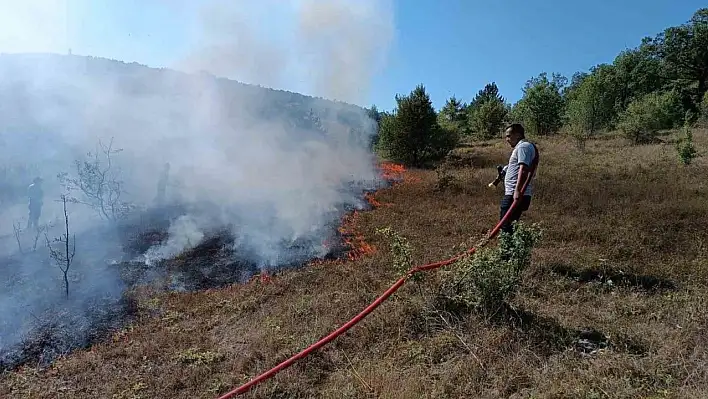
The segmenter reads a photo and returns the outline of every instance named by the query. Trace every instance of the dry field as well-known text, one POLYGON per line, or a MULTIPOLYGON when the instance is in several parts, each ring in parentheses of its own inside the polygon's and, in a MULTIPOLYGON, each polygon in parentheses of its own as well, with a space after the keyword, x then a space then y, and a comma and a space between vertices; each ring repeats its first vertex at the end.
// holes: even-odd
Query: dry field
MULTIPOLYGON (((541 223, 544 236, 533 252, 531 265, 511 306, 519 315, 507 322, 487 319, 475 313, 453 315, 435 308, 433 297, 445 272, 433 270, 420 282, 411 281, 360 324, 324 348, 251 391, 244 397, 273 398, 320 397, 326 398, 371 397, 396 398, 444 397, 515 398, 708 398, 708 196, 708 130, 693 134, 701 157, 688 167, 681 166, 672 143, 634 147, 615 137, 590 141, 582 154, 571 143, 557 138, 538 140, 541 161, 537 177, 537 194, 523 221, 541 223), (588 338, 592 350, 582 350, 580 338, 588 338)), ((494 166, 505 162, 509 151, 502 142, 489 142, 457 150, 471 166, 460 166, 451 172, 458 189, 436 191, 436 172, 409 170, 404 183, 376 193, 377 208, 348 221, 372 247, 354 260, 316 264, 280 273, 268 280, 198 293, 163 294, 139 293, 140 320, 105 342, 63 358, 44 371, 28 366, 0 377, 0 398, 213 398, 252 378, 319 339, 360 311, 398 278, 386 240, 374 230, 388 225, 412 242, 416 264, 453 256, 462 244, 478 238, 497 221, 501 188, 486 188, 496 172, 494 166)))

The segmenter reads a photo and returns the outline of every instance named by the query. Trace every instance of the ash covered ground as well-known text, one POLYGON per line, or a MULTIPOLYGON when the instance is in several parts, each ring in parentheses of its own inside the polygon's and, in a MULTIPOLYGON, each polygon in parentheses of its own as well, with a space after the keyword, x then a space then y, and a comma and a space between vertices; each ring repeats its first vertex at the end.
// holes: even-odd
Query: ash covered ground
MULTIPOLYGON (((62 272, 50 258, 42 236, 34 249, 35 232, 24 232, 23 242, 28 243, 23 251, 0 259, 0 277, 3 293, 1 305, 5 314, 12 314, 0 321, 4 341, 0 343, 0 371, 10 370, 22 365, 45 367, 57 358, 79 348, 87 347, 122 327, 136 315, 137 307, 129 292, 140 287, 148 287, 153 291, 193 291, 219 287, 236 283, 244 283, 257 274, 302 266, 313 259, 344 259, 350 249, 339 227, 343 216, 354 210, 365 210, 371 207, 364 197, 376 187, 364 187, 360 184, 350 184, 346 187, 362 199, 354 204, 341 204, 328 215, 328 223, 306 236, 290 241, 281 241, 278 253, 288 255, 265 266, 248 242, 248 230, 240 232, 237 225, 216 226, 202 233, 200 239, 174 256, 155 259, 155 249, 164 247, 170 240, 170 229, 179 218, 192 217, 195 206, 176 205, 137 213, 114 226, 91 229, 76 236, 76 254, 69 273, 69 296, 63 294, 62 272), (26 302, 21 298, 27 296, 42 298, 24 306, 15 306, 26 302)), ((378 188, 390 184, 389 179, 376 182, 378 188)), ((52 233, 63 226, 53 226, 52 233)), ((4 241, 16 239, 4 236, 4 241)))

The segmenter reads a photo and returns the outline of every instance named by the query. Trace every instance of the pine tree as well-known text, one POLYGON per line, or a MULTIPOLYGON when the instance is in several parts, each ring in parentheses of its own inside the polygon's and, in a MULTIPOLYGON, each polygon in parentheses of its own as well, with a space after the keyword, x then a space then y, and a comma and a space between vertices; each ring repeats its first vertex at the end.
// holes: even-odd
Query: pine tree
POLYGON ((438 122, 443 129, 451 130, 459 135, 464 135, 467 133, 466 124, 466 105, 464 104, 454 96, 448 99, 444 107, 440 111, 438 115, 438 122))
POLYGON ((408 95, 404 96, 396 95, 397 108, 392 115, 382 119, 379 144, 378 148, 392 161, 399 162, 409 166, 419 167, 442 158, 456 145, 458 137, 454 132, 441 128, 431 101, 423 85, 419 85, 408 95))
POLYGON ((484 88, 480 90, 470 104, 469 109, 474 110, 482 104, 491 100, 495 99, 499 101, 503 104, 505 101, 503 97, 499 94, 499 90, 495 82, 487 83, 484 88))
POLYGON ((489 139, 497 135, 507 118, 509 110, 505 103, 504 99, 499 93, 498 86, 493 82, 486 85, 474 98, 467 110, 467 114, 468 130, 481 139, 489 139))

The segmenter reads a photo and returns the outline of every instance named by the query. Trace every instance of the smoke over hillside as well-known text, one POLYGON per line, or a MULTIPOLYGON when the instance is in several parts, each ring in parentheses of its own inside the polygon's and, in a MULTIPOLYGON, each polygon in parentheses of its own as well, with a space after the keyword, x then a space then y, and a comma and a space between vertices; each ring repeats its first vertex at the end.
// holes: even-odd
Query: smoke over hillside
POLYGON ((330 0, 295 0, 287 1, 269 0, 258 2, 237 2, 240 6, 234 6, 234 1, 210 0, 196 14, 195 28, 197 40, 187 57, 181 60, 180 66, 191 71, 205 70, 217 75, 271 87, 296 87, 302 92, 341 101, 359 104, 365 103, 374 75, 386 60, 387 53, 393 34, 392 6, 389 0, 330 0))
MULTIPOLYGON (((267 90, 202 73, 191 74, 89 57, 40 54, 0 55, 0 200, 0 279, 6 282, 0 293, 0 365, 16 362, 27 354, 15 346, 30 334, 59 354, 79 345, 95 334, 95 321, 114 319, 126 284, 118 264, 137 261, 148 267, 178 255, 225 228, 232 234, 231 250, 258 268, 276 267, 325 254, 333 226, 346 208, 361 206, 363 190, 378 184, 369 146, 374 126, 363 108, 283 91, 267 90), (49 260, 44 237, 27 228, 27 187, 35 176, 43 177, 44 203, 40 223, 46 225, 49 240, 63 233, 63 213, 59 195, 68 193, 78 201, 68 204, 72 235, 76 238, 76 257, 69 273, 69 299, 64 298, 60 270, 49 260), (96 186, 95 173, 105 171, 103 192, 119 187, 107 202, 98 202, 76 187, 67 192, 66 181, 96 186), (161 238, 138 250, 125 251, 130 233, 146 226, 165 232, 161 238), (111 148, 110 161, 102 151, 111 148), (53 331, 38 338, 38 331, 53 331), (158 187, 164 183, 164 196, 158 187)), ((253 27, 268 23, 254 15, 245 15, 239 2, 211 2, 202 9, 202 26, 196 37, 209 37, 203 46, 193 46, 176 67, 263 84, 268 76, 273 87, 281 87, 293 79, 305 91, 340 100, 362 101, 375 67, 387 49, 381 38, 391 33, 386 11, 370 1, 351 3, 290 2, 293 29, 269 41, 238 22, 249 20, 253 27), (285 38, 298 46, 280 46, 285 38), (374 28, 379 30, 378 42, 372 36, 374 28), (332 46, 337 40, 346 47, 332 46)))

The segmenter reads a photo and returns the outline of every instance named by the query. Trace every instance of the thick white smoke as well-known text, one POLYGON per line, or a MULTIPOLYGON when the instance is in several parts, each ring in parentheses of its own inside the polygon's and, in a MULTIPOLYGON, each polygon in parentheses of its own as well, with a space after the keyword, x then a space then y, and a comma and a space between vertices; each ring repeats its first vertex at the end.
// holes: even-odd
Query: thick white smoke
MULTIPOLYGON (((177 149, 177 154, 164 156, 173 164, 185 190, 179 194, 191 202, 202 201, 228 205, 220 210, 228 220, 255 237, 251 242, 258 247, 264 263, 273 264, 280 255, 279 240, 291 241, 316 232, 330 217, 335 205, 352 202, 351 193, 341 192, 342 183, 375 179, 365 137, 352 141, 349 128, 325 119, 328 135, 324 139, 309 132, 293 135, 278 118, 266 122, 245 110, 249 103, 270 101, 248 95, 227 102, 217 94, 218 89, 200 81, 195 87, 203 93, 190 116, 190 123, 199 127, 201 138, 188 133, 179 140, 191 149, 201 164, 197 167, 177 149), (232 220, 234 211, 239 221, 232 220), (250 211, 255 204, 258 210, 250 211)), ((384 60, 392 34, 391 10, 384 1, 266 1, 261 3, 215 0, 206 2, 197 14, 196 29, 198 41, 178 66, 191 71, 202 71, 266 86, 281 87, 295 84, 306 92, 332 99, 361 103, 366 99, 373 75, 384 60)), ((366 127, 370 126, 363 113, 358 116, 366 127)))
MULTIPOLYGON (((164 243, 147 249, 141 258, 149 264, 178 255, 215 230, 228 226, 236 238, 236 247, 244 249, 261 268, 289 262, 288 247, 304 240, 316 246, 308 253, 321 255, 324 228, 336 218, 343 205, 357 205, 361 193, 351 188, 377 180, 369 147, 372 122, 361 108, 242 85, 219 77, 233 78, 248 83, 300 91, 313 95, 361 104, 365 102, 373 75, 383 63, 393 31, 391 9, 381 1, 267 1, 255 7, 255 2, 210 0, 201 4, 192 25, 187 24, 192 44, 173 67, 193 74, 79 56, 36 54, 0 55, 0 158, 2 162, 0 249, 11 262, 14 274, 0 296, 0 352, 18 341, 27 327, 28 318, 61 301, 62 290, 59 271, 40 251, 28 258, 18 255, 13 235, 13 223, 27 224, 26 189, 35 175, 44 177, 45 203, 40 223, 53 222, 48 237, 61 235, 63 213, 57 199, 64 190, 55 176, 60 173, 76 174, 74 161, 97 149, 98 140, 123 150, 113 155, 111 172, 124 184, 122 199, 143 208, 155 208, 164 165, 170 163, 163 204, 185 204, 187 212, 171 223, 164 243), (303 122, 303 108, 310 107, 321 118, 322 130, 303 122)), ((77 238, 77 257, 73 275, 71 308, 77 316, 86 314, 88 303, 80 298, 115 297, 123 290, 113 261, 120 257, 119 235, 93 210, 82 204, 69 204, 72 228, 77 238)), ((0 52, 42 52, 64 46, 66 40, 67 2, 34 0, 23 4, 2 2, 5 22, 10 14, 21 20, 0 28, 0 52), (46 33, 33 31, 42 20, 46 33)), ((162 2, 165 7, 195 7, 184 2, 162 2)), ((25 246, 34 239, 26 231, 22 238, 25 246)))
POLYGON ((249 1, 207 0, 199 10, 195 22, 196 44, 180 63, 180 67, 190 71, 208 71, 213 74, 268 87, 294 88, 303 93, 361 105, 366 103, 373 77, 386 62, 388 51, 393 39, 393 14, 391 0, 266 0, 258 2, 249 1))

